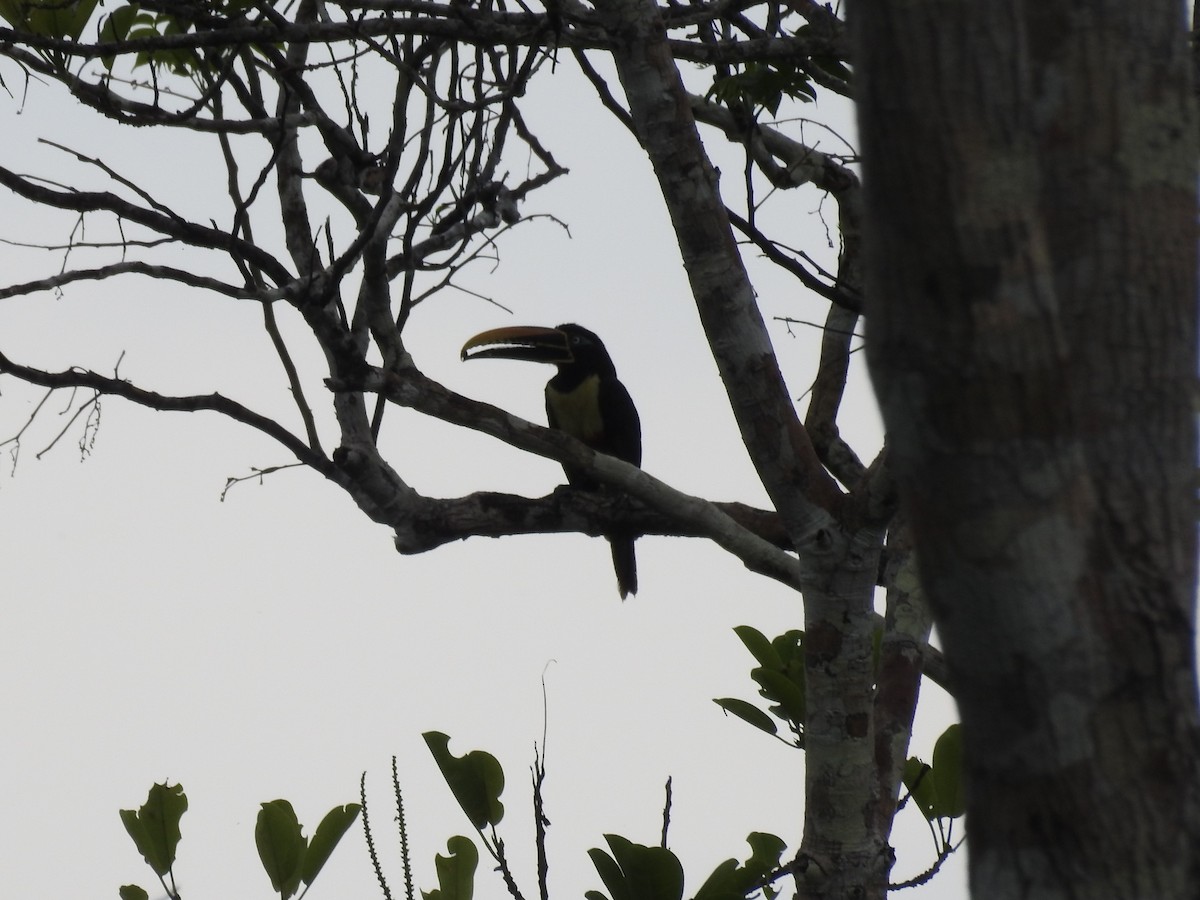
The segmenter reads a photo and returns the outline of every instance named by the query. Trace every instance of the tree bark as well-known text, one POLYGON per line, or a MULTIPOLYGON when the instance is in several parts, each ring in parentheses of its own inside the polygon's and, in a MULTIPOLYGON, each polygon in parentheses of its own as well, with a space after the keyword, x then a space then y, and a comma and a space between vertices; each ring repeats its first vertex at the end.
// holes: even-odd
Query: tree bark
POLYGON ((692 106, 667 43, 660 11, 650 0, 604 0, 596 6, 614 39, 613 60, 629 105, 629 118, 653 168, 673 225, 696 305, 748 452, 799 556, 800 584, 804 599, 806 693, 804 835, 794 868, 799 897, 883 900, 891 861, 888 834, 872 814, 880 802, 874 727, 874 594, 889 505, 876 503, 878 515, 870 515, 870 482, 857 494, 844 494, 822 464, 784 384, 769 337, 735 241, 715 173, 697 133, 692 106))
POLYGON ((908 504, 924 584, 934 608, 962 715, 967 754, 972 893, 977 897, 1193 897, 1200 880, 1199 732, 1194 674, 1195 527, 1196 151, 1183 10, 1169 1, 987 4, 949 0, 897 3, 859 1, 850 9, 859 82, 866 204, 868 349, 902 496, 908 504))

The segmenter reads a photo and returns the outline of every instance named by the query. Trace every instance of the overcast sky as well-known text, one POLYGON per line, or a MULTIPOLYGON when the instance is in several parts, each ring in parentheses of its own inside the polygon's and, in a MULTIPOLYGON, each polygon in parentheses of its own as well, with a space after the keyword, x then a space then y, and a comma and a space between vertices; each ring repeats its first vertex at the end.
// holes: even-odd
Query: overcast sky
MULTIPOLYGON (((755 698, 749 657, 730 629, 747 623, 771 635, 803 624, 799 598, 700 540, 646 538, 638 542, 640 594, 620 603, 605 543, 578 535, 473 540, 413 558, 395 554, 389 535, 316 475, 296 468, 237 486, 220 502, 226 478, 290 460, 270 441, 211 414, 159 414, 108 399, 93 448, 81 462, 75 429, 39 461, 36 457, 64 424, 65 396, 54 395, 22 442, 19 459, 0 455, 0 540, 6 577, 0 647, 0 795, 5 799, 1 885, 7 896, 113 897, 122 882, 158 887, 122 829, 117 810, 139 806, 154 781, 182 782, 190 799, 176 873, 185 898, 270 896, 253 847, 253 824, 260 801, 290 798, 309 832, 329 807, 357 799, 359 774, 366 770, 375 826, 397 894, 403 889, 392 829, 389 759, 398 755, 419 888, 436 887, 433 858, 452 834, 471 832, 424 747, 421 731, 445 730, 455 754, 482 747, 497 755, 508 773, 504 835, 518 880, 535 894, 529 780, 533 749, 546 728, 552 895, 564 899, 602 886, 585 854, 609 832, 655 844, 661 825, 664 781, 674 777, 671 846, 683 860, 691 893, 725 857, 745 858, 748 831, 771 830, 797 849, 802 812, 803 755, 720 713, 712 697, 755 698)), ((456 390, 540 422, 547 367, 502 361, 458 362, 465 338, 491 326, 578 321, 602 335, 642 414, 646 469, 676 487, 714 499, 764 503, 704 343, 649 164, 564 60, 555 77, 535 80, 529 121, 571 174, 536 194, 521 211, 558 216, 521 225, 502 245, 499 268, 478 267, 467 284, 513 310, 513 316, 468 294, 448 293, 418 310, 405 335, 423 370, 456 390)), ((79 364, 120 374, 163 393, 224 392, 296 427, 284 382, 253 306, 137 278, 0 302, 0 349, 16 361, 53 368, 79 364)), ((8 126, 2 158, 8 168, 78 182, 94 176, 35 140, 46 137, 102 157, 113 167, 174 193, 182 210, 206 209, 205 177, 222 178, 217 162, 154 132, 122 133, 35 82, 26 97, 0 96, 8 126)), ((402 475, 429 496, 455 496, 486 488, 541 495, 563 480, 558 466, 482 437, 393 409, 385 420, 383 445, 402 475)), ((354 829, 313 888, 313 900, 377 895, 359 828, 354 829)), ((766 314, 822 321, 825 303, 760 266, 755 281, 766 314)), ((777 203, 802 231, 791 243, 825 254, 836 211, 812 191, 777 203)), ((814 373, 817 332, 770 325, 793 396, 802 397, 814 373)), ((875 455, 880 428, 860 358, 841 428, 863 456, 875 455)), ((914 813, 897 826, 897 880, 921 872, 934 858, 926 826, 914 813)), ((58 272, 63 254, 0 245, 6 283, 58 272)), ((0 378, 0 440, 18 431, 42 394, 0 378)), ((65 241, 71 223, 30 216, 24 207, 0 227, 9 241, 65 241)), ((953 713, 946 696, 929 688, 912 752, 926 757, 953 713)), ((914 898, 963 895, 962 859, 914 898)), ((302 361, 320 366, 297 321, 284 322, 302 361)), ((477 895, 500 898, 503 884, 481 863, 477 895)), ((845 109, 817 107, 810 110, 850 135, 845 109)), ((831 150, 835 139, 810 130, 805 137, 831 150)))

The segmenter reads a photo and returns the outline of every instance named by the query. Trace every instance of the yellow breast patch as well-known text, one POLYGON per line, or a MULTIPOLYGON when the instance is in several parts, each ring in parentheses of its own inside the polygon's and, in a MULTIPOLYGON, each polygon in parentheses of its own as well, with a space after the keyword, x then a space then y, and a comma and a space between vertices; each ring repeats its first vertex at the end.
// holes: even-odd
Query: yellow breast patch
POLYGON ((587 378, 573 390, 567 393, 562 393, 547 386, 547 397, 548 405, 553 411, 556 426, 561 430, 585 442, 594 441, 603 435, 604 427, 600 412, 599 395, 600 378, 594 375, 587 378))

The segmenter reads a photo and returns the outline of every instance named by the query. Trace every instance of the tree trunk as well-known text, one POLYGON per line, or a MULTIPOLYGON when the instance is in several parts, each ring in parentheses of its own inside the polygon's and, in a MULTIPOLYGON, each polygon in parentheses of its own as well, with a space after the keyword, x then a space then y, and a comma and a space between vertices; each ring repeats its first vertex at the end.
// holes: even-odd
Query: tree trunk
POLYGON ((804 832, 796 867, 797 896, 814 900, 883 900, 891 861, 887 839, 891 822, 871 815, 881 802, 872 705, 875 697, 873 663, 874 593, 887 516, 887 503, 872 504, 869 479, 860 494, 843 494, 822 464, 788 393, 729 224, 714 172, 697 133, 690 102, 668 47, 660 10, 650 0, 604 0, 596 5, 615 40, 611 53, 629 105, 629 115, 658 179, 675 231, 697 308, 750 456, 799 556, 798 571, 804 597, 806 698, 804 832))
POLYGON ((895 466, 961 709, 968 762, 971 885, 974 897, 1193 897, 1200 882, 1199 741, 1194 670, 1195 531, 1196 159, 1184 24, 1179 6, 1169 1, 1076 3, 858 2, 850 9, 858 68, 866 201, 868 348, 895 466))

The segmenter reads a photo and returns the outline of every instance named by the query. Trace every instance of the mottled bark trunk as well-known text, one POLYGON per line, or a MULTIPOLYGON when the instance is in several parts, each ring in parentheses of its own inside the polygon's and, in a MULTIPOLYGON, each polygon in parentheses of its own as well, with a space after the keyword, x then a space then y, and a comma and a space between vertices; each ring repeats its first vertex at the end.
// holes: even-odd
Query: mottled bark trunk
POLYGON ((1200 882, 1200 808, 1197 777, 1200 754, 1194 671, 1195 528, 1196 158, 1182 11, 1175 2, 879 2, 860 0, 853 5, 867 202, 868 346, 896 469, 911 516, 925 587, 932 600, 960 705, 968 757, 971 878, 975 897, 1194 897, 1200 882))
POLYGON ((879 802, 874 728, 873 597, 885 522, 856 509, 858 497, 843 494, 820 461, 789 396, 730 227, 714 171, 699 140, 688 97, 666 43, 660 12, 650 0, 603 0, 596 5, 616 42, 612 54, 638 136, 653 166, 673 224, 696 304, 749 454, 799 554, 804 597, 808 718, 805 727, 804 831, 797 876, 800 897, 884 900, 890 859, 886 836, 873 814, 879 802))

